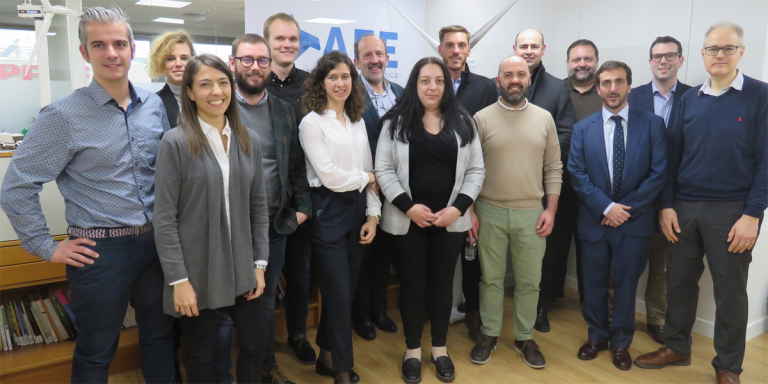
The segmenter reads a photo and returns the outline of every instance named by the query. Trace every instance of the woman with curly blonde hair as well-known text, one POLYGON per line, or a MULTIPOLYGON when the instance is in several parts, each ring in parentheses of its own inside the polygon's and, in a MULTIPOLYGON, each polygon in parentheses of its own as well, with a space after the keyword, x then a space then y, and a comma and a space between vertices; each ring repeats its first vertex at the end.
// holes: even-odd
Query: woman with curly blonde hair
POLYGON ((171 128, 176 127, 181 104, 182 77, 187 63, 195 54, 191 36, 185 30, 177 30, 164 33, 158 36, 152 43, 150 50, 150 58, 147 71, 153 79, 164 75, 166 79, 166 85, 157 93, 163 101, 171 128))

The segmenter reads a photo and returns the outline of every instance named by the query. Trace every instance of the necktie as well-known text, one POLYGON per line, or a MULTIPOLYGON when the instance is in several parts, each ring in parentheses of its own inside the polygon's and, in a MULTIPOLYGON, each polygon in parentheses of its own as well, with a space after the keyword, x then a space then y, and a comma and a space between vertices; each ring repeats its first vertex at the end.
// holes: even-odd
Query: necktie
POLYGON ((615 122, 613 146, 613 172, 612 199, 616 202, 618 193, 620 191, 623 175, 625 154, 624 133, 622 122, 622 116, 615 115, 610 118, 615 122))

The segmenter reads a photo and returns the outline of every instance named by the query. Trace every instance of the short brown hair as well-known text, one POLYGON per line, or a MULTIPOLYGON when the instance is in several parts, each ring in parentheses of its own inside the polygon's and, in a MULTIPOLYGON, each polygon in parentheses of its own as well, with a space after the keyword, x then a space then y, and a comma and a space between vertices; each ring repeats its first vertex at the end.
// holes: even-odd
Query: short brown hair
POLYGON ((270 27, 273 22, 278 19, 289 23, 294 23, 299 31, 301 31, 299 24, 296 19, 292 16, 286 13, 281 12, 271 16, 267 18, 264 24, 263 33, 264 38, 268 40, 270 35, 269 30, 270 27))
MULTIPOLYGON (((241 43, 254 44, 262 43, 269 48, 269 46, 264 38, 260 35, 251 33, 247 33, 237 38, 232 44, 232 52, 231 56, 234 57, 236 56, 238 47, 241 43)), ((269 52, 270 57, 271 59, 271 50, 269 52)))
POLYGON ((439 41, 442 45, 444 37, 447 33, 465 33, 467 37, 467 41, 469 41, 471 35, 469 31, 465 27, 458 25, 450 25, 440 29, 438 34, 439 36, 439 41))
POLYGON ((349 56, 338 51, 333 51, 326 54, 319 59, 316 66, 311 72, 309 77, 304 83, 302 88, 303 92, 302 99, 303 108, 302 112, 307 114, 313 111, 319 114, 325 113, 327 106, 327 92, 324 86, 324 80, 333 69, 340 64, 344 64, 348 66, 352 82, 352 88, 350 94, 345 102, 344 110, 352 121, 356 122, 360 120, 365 109, 365 89, 358 73, 352 61, 349 56))
POLYGON ((619 61, 607 61, 600 66, 596 73, 596 81, 599 87, 600 79, 600 75, 604 72, 611 71, 617 69, 624 69, 626 74, 626 78, 627 84, 631 86, 632 82, 632 72, 630 67, 626 63, 619 61))
POLYGON ((157 78, 165 73, 165 60, 171 53, 176 44, 183 43, 189 47, 191 56, 195 57, 195 50, 193 46, 193 41, 189 33, 183 30, 177 30, 164 33, 158 36, 151 44, 149 59, 149 64, 147 67, 147 71, 151 78, 157 78))

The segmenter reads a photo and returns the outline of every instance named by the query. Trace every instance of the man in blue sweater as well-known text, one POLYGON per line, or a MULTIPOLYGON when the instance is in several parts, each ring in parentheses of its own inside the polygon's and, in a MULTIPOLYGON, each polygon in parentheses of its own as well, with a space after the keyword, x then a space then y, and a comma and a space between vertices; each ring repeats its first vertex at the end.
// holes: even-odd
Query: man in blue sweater
POLYGON ((746 76, 736 68, 744 53, 742 28, 735 24, 723 22, 713 25, 706 33, 702 56, 710 78, 681 97, 679 108, 668 129, 669 183, 661 199, 662 206, 660 221, 663 233, 672 244, 667 271, 668 306, 664 339, 666 346, 637 358, 634 363, 642 368, 658 369, 668 365, 691 365, 691 331, 695 321, 698 298, 698 282, 704 270, 703 256, 706 255, 713 281, 715 300, 717 304, 714 344, 717 355, 712 362, 719 383, 738 383, 744 356, 748 312, 747 279, 751 255, 768 201, 768 84, 746 76))

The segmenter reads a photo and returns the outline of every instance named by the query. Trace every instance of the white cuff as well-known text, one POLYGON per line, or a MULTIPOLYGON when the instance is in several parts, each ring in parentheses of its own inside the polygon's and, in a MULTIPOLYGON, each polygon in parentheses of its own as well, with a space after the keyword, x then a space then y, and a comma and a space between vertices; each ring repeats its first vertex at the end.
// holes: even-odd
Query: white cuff
POLYGON ((185 279, 178 280, 169 284, 171 286, 177 285, 177 284, 190 280, 187 278, 183 278, 185 279))
POLYGON ((360 187, 359 192, 362 192, 369 184, 369 179, 368 172, 364 171, 361 171, 361 172, 363 176, 362 186, 360 187))
POLYGON ((607 216, 607 214, 615 204, 615 202, 613 202, 609 204, 607 208, 603 211, 603 215, 606 216, 607 216))
POLYGON ((268 261, 258 260, 254 262, 256 266, 257 265, 261 265, 266 266, 268 265, 268 261))

